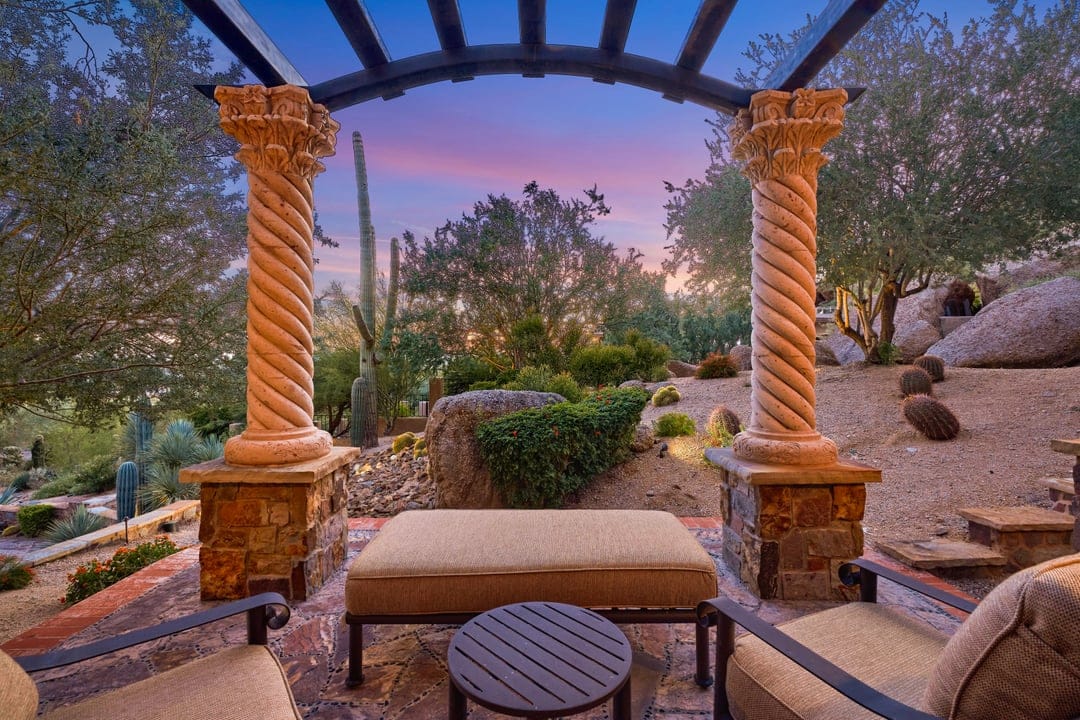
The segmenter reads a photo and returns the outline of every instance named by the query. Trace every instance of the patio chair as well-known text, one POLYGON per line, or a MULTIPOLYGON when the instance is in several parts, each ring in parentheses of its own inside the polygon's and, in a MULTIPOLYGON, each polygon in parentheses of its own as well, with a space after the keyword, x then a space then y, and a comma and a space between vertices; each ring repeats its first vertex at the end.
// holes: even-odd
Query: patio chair
POLYGON ((38 711, 38 690, 28 673, 68 665, 194 628, 242 613, 247 613, 247 644, 230 647, 121 688, 100 694, 75 704, 55 708, 44 716, 44 720, 66 720, 106 718, 110 720, 163 720, 167 718, 190 720, 300 720, 286 676, 276 656, 266 647, 267 627, 278 629, 288 621, 290 612, 284 598, 277 593, 263 593, 164 623, 73 648, 38 655, 13 658, 0 651, 0 715, 7 720, 31 720, 38 711))
POLYGON ((698 605, 699 621, 717 626, 714 718, 744 720, 858 720, 883 717, 892 720, 985 720, 993 718, 1063 720, 1080 717, 1080 554, 1072 554, 1020 571, 997 587, 978 605, 861 558, 839 568, 845 585, 860 584, 860 600, 773 627, 727 598, 717 598, 698 605), (878 577, 900 584, 969 614, 951 639, 912 616, 876 603, 878 577), (735 639, 735 624, 749 631, 735 639))

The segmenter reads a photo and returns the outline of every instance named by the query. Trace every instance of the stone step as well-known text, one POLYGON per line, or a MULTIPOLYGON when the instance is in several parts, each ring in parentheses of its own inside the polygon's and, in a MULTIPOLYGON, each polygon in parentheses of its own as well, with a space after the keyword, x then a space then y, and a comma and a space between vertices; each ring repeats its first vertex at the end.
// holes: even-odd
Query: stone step
POLYGON ((938 571, 943 574, 966 575, 991 574, 1004 569, 1007 563, 1005 556, 982 545, 968 542, 944 539, 931 539, 929 540, 909 540, 881 541, 874 544, 879 550, 905 564, 918 569, 938 571))
POLYGON ((1037 482, 1047 488, 1053 511, 1072 515, 1072 501, 1075 494, 1075 484, 1071 478, 1063 478, 1045 477, 1037 479, 1037 482))
POLYGON ((968 520, 970 540, 984 545, 1005 556, 1011 569, 1020 569, 1073 552, 1071 542, 1075 520, 1069 515, 1038 507, 1021 506, 1019 507, 967 508, 958 510, 958 514, 968 520))

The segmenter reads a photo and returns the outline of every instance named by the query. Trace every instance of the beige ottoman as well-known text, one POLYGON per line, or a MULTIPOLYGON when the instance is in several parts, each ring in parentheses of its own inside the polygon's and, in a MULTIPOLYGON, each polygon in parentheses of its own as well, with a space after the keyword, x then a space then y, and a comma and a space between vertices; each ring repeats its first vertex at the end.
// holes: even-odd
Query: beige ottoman
POLYGON ((697 603, 718 594, 715 564, 689 531, 671 513, 639 510, 429 510, 405 512, 390 520, 350 565, 346 582, 346 620, 350 626, 350 686, 362 682, 362 629, 365 624, 459 623, 504 604, 531 601, 561 602, 590 608, 616 622, 651 623, 690 622, 697 628, 697 683, 709 685, 707 629, 695 624, 697 603))

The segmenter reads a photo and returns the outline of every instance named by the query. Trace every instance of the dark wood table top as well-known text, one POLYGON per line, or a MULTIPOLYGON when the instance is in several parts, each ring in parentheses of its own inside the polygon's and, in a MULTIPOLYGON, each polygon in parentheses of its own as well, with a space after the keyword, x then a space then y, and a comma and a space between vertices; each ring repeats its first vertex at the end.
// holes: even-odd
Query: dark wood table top
POLYGON ((633 652, 626 637, 614 624, 592 611, 567 604, 544 602, 527 602, 500 607, 473 618, 454 635, 449 646, 449 671, 453 682, 470 699, 497 712, 524 717, 545 717, 579 712, 599 704, 614 695, 628 680, 633 652))

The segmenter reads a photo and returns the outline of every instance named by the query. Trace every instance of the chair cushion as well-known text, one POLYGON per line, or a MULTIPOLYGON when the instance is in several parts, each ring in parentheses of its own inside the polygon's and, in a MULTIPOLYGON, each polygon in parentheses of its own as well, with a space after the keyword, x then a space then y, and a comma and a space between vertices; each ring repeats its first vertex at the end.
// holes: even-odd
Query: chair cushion
MULTIPOLYGON (((798 619, 778 626, 785 633, 872 687, 907 705, 919 708, 930 669, 948 638, 925 623, 886 606, 870 603, 855 602, 798 619)), ((881 719, 877 715, 849 700, 756 637, 745 633, 736 639, 735 650, 729 661, 726 687, 732 714, 736 719, 765 718, 772 720, 858 720, 881 719)))
POLYGON ((717 593, 716 570, 711 558, 679 520, 667 512, 630 510, 430 510, 405 512, 391 519, 350 565, 346 583, 346 610, 353 615, 452 613, 480 613, 508 603, 542 600, 596 608, 690 608, 717 593))
POLYGON ((1068 719, 1080 715, 1080 553, 1042 563, 1014 574, 989 594, 948 642, 928 684, 925 705, 936 714, 959 720, 999 716, 1002 708, 1009 708, 1009 718, 1068 719))
POLYGON ((14 720, 29 720, 36 715, 39 697, 36 686, 28 674, 8 655, 0 649, 0 706, 3 710, 4 717, 14 720))
POLYGON ((301 720, 285 675, 275 655, 264 645, 244 645, 232 647, 116 690, 102 694, 76 704, 60 707, 46 714, 42 720, 85 720, 89 718, 115 720, 249 720, 301 720))

